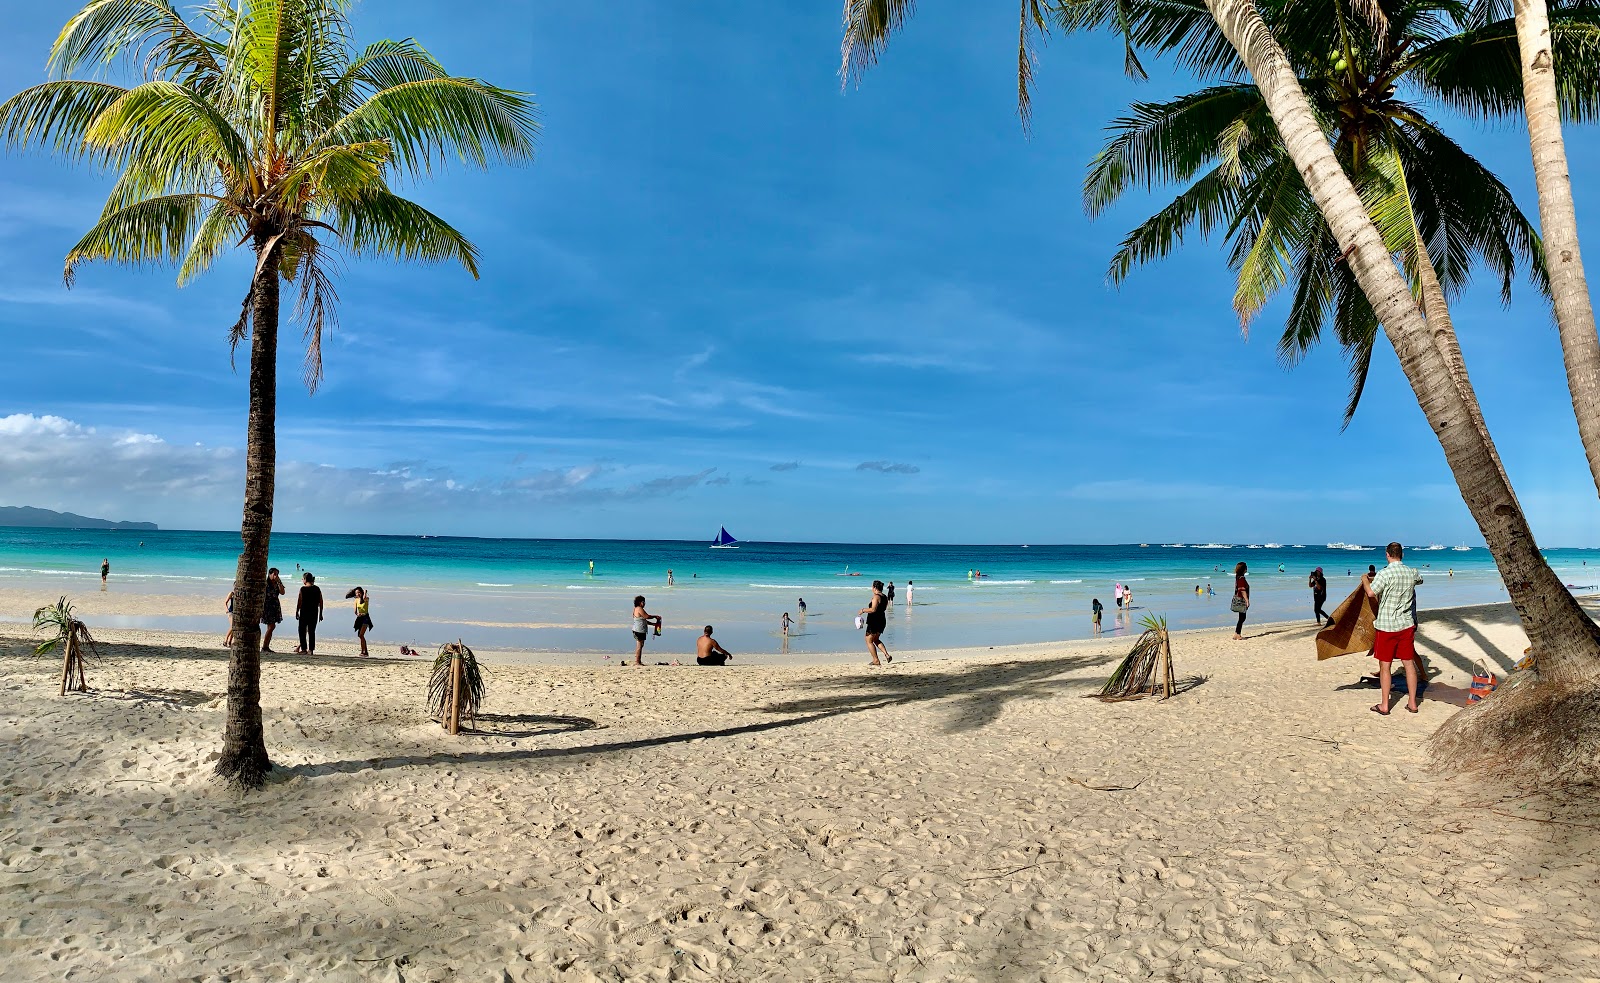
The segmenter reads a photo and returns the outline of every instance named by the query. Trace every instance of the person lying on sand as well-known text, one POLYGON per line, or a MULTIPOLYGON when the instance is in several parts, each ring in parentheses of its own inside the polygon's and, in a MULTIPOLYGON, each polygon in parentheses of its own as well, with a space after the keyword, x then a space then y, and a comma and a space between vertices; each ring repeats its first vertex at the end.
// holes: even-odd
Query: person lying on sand
POLYGON ((713 626, 705 625, 703 634, 697 641, 697 664, 703 666, 722 666, 732 659, 732 655, 713 638, 713 626))

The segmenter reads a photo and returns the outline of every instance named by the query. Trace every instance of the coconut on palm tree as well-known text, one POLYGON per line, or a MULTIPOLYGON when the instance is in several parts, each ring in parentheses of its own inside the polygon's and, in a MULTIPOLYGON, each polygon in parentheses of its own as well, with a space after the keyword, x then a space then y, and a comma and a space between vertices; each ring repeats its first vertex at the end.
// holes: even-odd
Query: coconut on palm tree
MULTIPOLYGON (((1329 229, 1342 260, 1398 356, 1403 371, 1440 444, 1464 499, 1496 560, 1500 574, 1554 692, 1591 685, 1600 675, 1600 629, 1588 618, 1543 559, 1478 414, 1472 392, 1433 336, 1446 327, 1429 321, 1395 262, 1395 252, 1380 230, 1322 126, 1316 107, 1302 88, 1294 65, 1255 3, 1238 0, 1061 0, 1058 12, 1069 25, 1071 10, 1091 5, 1104 13, 1098 23, 1115 28, 1130 43, 1157 43, 1194 66, 1232 64, 1253 79, 1286 153, 1329 229)), ((871 18, 850 17, 851 3, 846 4, 845 79, 871 60, 853 52, 878 53, 910 10, 910 0, 874 0, 881 9, 871 18), (860 25, 882 29, 860 34, 860 25)), ((1350 7, 1375 22, 1378 0, 1353 0, 1350 7)), ((1339 36, 1322 38, 1325 52, 1339 36)))
POLYGON ((67 253, 65 275, 69 284, 81 263, 177 264, 180 285, 194 279, 230 248, 245 246, 254 257, 253 272, 229 340, 249 342, 249 402, 242 549, 236 571, 226 734, 217 774, 244 787, 259 787, 270 768, 260 712, 259 614, 263 603, 274 500, 276 367, 282 283, 297 286, 296 311, 306 336, 305 380, 313 389, 321 375, 321 341, 336 312, 330 253, 423 262, 457 262, 477 276, 477 253, 465 236, 439 217, 390 189, 394 180, 421 179, 451 159, 475 166, 531 160, 537 121, 528 95, 450 74, 414 39, 354 45, 348 15, 351 0, 212 0, 185 17, 167 0, 92 0, 67 23, 49 54, 49 79, 0 105, 0 133, 11 146, 30 145, 103 167, 117 177, 100 219, 67 253), (102 79, 120 68, 130 79, 126 86, 102 79))

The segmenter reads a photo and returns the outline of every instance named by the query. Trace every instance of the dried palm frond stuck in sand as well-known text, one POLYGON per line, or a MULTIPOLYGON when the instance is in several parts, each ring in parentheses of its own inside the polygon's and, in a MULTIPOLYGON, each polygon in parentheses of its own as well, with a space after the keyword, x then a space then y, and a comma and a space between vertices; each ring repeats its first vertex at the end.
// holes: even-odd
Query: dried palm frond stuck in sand
POLYGON ((59 646, 65 648, 60 695, 70 692, 84 692, 88 689, 84 672, 85 657, 84 652, 85 645, 99 655, 98 650, 86 624, 74 616, 74 605, 62 595, 55 604, 39 607, 34 613, 32 626, 36 629, 48 628, 56 633, 36 647, 36 654, 45 655, 59 646))
POLYGON ((474 725, 485 694, 485 683, 473 652, 459 640, 454 643, 447 643, 441 646, 433 665, 428 688, 428 703, 430 715, 441 722, 447 732, 457 734, 462 717, 474 725))
POLYGON ((1159 694, 1162 700, 1171 697, 1176 691, 1167 623, 1164 617, 1147 615, 1139 622, 1145 629, 1128 655, 1117 667, 1101 691, 1094 697, 1105 702, 1113 702, 1136 699, 1159 694))

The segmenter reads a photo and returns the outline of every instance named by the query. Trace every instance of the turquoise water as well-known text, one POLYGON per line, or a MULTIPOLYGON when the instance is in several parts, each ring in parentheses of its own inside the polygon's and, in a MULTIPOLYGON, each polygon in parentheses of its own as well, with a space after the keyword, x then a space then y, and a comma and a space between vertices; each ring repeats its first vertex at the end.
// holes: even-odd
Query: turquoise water
MULTIPOLYGON (((1248 563, 1253 596, 1252 622, 1310 619, 1309 571, 1322 565, 1330 582, 1330 607, 1351 591, 1368 564, 1383 564, 1382 548, 1335 549, 1323 544, 1271 546, 972 546, 745 543, 737 550, 712 550, 704 543, 669 541, 541 540, 281 534, 273 536, 272 560, 292 586, 300 569, 314 571, 330 603, 326 636, 346 633, 340 598, 357 583, 372 590, 376 644, 430 646, 460 636, 476 646, 547 652, 632 652, 628 626, 632 596, 644 593, 651 611, 664 615, 668 629, 646 649, 660 659, 689 652, 702 624, 715 623, 720 641, 737 653, 835 653, 863 648, 853 622, 874 578, 895 582, 899 596, 885 638, 892 649, 930 649, 1074 639, 1090 635, 1090 599, 1104 603, 1108 633, 1132 633, 1143 614, 1162 614, 1177 629, 1232 625, 1228 605, 1235 562, 1248 563), (1112 598, 1117 581, 1134 588, 1134 612, 1119 620, 1112 598), (777 627, 786 610, 798 620, 786 643, 777 627), (808 615, 799 621, 800 597, 807 599, 808 615), (1195 595, 1209 583, 1216 595, 1195 595)), ((82 582, 84 592, 97 591, 100 559, 112 562, 111 590, 133 593, 198 595, 220 599, 229 591, 240 540, 235 532, 0 529, 0 587, 50 590, 82 582)), ((1423 609, 1504 600, 1504 591, 1488 553, 1480 547, 1465 551, 1412 549, 1406 559, 1425 573, 1418 600, 1423 609)), ((1545 552, 1563 580, 1579 588, 1600 582, 1600 550, 1552 549, 1545 552)), ((224 630, 221 614, 216 619, 128 616, 104 620, 121 626, 224 630)))

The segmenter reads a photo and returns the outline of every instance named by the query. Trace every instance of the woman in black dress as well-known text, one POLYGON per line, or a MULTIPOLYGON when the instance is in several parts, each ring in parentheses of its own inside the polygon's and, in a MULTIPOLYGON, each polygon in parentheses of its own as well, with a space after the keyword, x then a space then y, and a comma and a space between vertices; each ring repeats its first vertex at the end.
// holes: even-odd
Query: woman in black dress
POLYGON ((871 658, 871 665, 877 666, 893 661, 887 647, 881 642, 881 636, 886 627, 886 608, 889 601, 883 591, 884 585, 882 581, 875 580, 872 584, 873 593, 868 605, 857 613, 865 617, 865 637, 871 658), (878 649, 882 649, 883 661, 879 660, 878 649))
POLYGON ((265 596, 261 618, 261 622, 265 627, 261 648, 262 652, 272 652, 270 645, 276 626, 283 621, 282 607, 279 598, 286 593, 278 568, 269 568, 265 596))

